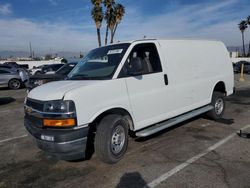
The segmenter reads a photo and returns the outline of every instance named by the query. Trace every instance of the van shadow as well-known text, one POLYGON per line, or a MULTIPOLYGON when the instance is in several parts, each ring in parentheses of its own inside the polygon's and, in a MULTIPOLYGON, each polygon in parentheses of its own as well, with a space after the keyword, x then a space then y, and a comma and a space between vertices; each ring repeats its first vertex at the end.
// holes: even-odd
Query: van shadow
MULTIPOLYGON (((234 119, 220 118, 222 119, 215 120, 217 121, 213 120, 216 122, 227 125, 233 125, 231 124, 235 123, 234 119)), ((208 118, 210 117, 204 116, 203 118, 208 120, 212 120, 208 118)))
POLYGON ((125 173, 120 179, 120 182, 118 184, 115 188, 140 188, 144 187, 146 188, 148 187, 146 182, 138 172, 133 172, 129 173, 125 173))
POLYGON ((5 105, 16 101, 17 100, 11 97, 1 97, 0 100, 0 105, 5 105))

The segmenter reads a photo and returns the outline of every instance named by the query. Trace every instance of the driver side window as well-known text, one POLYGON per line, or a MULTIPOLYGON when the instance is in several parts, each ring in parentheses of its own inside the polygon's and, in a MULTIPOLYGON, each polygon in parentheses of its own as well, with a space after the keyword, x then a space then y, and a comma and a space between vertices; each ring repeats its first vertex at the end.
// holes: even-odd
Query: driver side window
POLYGON ((156 47, 154 43, 145 43, 143 44, 139 44, 134 47, 126 61, 119 75, 119 78, 126 77, 128 77, 129 76, 128 71, 131 67, 131 63, 133 58, 140 58, 142 62, 142 69, 143 67, 142 75, 155 73, 160 72, 162 72, 162 69, 160 60, 156 47))

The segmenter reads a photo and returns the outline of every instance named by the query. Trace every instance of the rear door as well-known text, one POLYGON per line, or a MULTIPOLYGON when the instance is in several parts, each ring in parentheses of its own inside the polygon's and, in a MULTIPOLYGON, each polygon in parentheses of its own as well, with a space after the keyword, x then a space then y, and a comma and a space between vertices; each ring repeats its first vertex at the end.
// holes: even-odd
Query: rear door
POLYGON ((165 108, 166 102, 165 92, 168 83, 165 83, 164 76, 162 69, 161 61, 157 49, 157 44, 153 43, 143 43, 135 45, 127 59, 123 67, 119 76, 121 78, 125 78, 126 83, 132 109, 134 118, 134 122, 136 125, 135 129, 137 130, 144 127, 144 126, 152 124, 158 121, 166 110, 165 108), (142 59, 143 69, 142 75, 130 76, 127 74, 127 70, 132 58, 138 58, 138 57, 142 59))

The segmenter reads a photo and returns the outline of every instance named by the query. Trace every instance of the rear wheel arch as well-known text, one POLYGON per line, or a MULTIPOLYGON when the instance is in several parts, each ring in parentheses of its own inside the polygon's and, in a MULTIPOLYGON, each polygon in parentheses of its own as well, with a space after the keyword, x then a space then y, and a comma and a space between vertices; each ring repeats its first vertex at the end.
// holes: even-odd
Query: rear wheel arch
POLYGON ((213 94, 215 92, 219 92, 224 94, 225 96, 227 94, 226 89, 225 83, 222 81, 220 81, 216 83, 213 90, 213 94))

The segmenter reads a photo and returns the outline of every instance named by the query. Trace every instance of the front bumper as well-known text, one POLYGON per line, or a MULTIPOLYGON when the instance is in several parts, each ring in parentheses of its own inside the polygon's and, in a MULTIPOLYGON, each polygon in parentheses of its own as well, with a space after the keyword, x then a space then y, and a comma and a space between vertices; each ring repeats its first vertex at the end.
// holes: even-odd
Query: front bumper
POLYGON ((51 129, 39 128, 33 125, 27 120, 25 118, 24 123, 24 124, 27 130, 34 138, 38 147, 53 157, 63 160, 73 160, 80 159, 85 157, 85 152, 87 143, 87 139, 89 128, 90 127, 85 127, 77 129, 51 129), (48 140, 44 140, 44 137, 54 138, 53 139, 49 141, 48 140))

